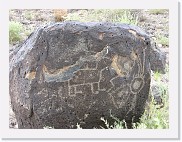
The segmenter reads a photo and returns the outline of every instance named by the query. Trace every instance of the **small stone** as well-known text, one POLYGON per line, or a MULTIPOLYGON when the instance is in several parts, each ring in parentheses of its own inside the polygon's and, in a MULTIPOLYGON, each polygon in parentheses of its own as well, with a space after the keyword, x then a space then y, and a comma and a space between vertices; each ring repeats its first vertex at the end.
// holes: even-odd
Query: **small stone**
POLYGON ((158 47, 161 48, 162 48, 162 44, 158 44, 158 47))
POLYGON ((156 46, 156 43, 152 42, 151 45, 150 56, 151 70, 156 71, 160 73, 165 74, 166 72, 166 57, 167 59, 166 53, 161 50, 161 49, 156 46))

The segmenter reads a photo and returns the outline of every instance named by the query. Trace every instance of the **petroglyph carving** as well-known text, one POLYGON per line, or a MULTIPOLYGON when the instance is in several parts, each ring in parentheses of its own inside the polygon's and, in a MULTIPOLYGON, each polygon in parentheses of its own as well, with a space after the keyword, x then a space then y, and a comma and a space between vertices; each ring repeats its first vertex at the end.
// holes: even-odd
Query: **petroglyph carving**
POLYGON ((91 128, 95 127, 100 128, 104 125, 100 118, 105 116, 105 119, 111 120, 110 113, 120 119, 124 119, 129 123, 138 121, 144 110, 145 103, 147 99, 150 86, 150 65, 149 61, 150 47, 150 41, 148 36, 140 29, 132 26, 123 24, 101 23, 91 23, 65 22, 46 26, 35 31, 27 40, 20 48, 21 50, 14 52, 10 62, 10 94, 13 106, 16 116, 18 122, 19 128, 42 128, 46 125, 56 128, 76 128, 76 123, 80 124, 82 128, 91 128), (33 67, 34 71, 30 71, 33 67), (24 90, 27 92, 25 96, 24 90), (23 56, 16 56, 17 54, 23 56))

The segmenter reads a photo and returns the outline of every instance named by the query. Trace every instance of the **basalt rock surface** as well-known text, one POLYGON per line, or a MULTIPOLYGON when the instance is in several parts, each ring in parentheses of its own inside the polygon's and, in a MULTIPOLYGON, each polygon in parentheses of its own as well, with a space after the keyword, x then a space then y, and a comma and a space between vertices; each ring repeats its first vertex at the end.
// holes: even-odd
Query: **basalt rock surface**
POLYGON ((161 51, 158 47, 157 47, 155 42, 152 42, 151 45, 150 56, 151 70, 156 71, 154 72, 158 72, 164 74, 166 73, 166 53, 161 51))
POLYGON ((80 127, 89 129, 95 127, 99 128, 104 127, 104 123, 100 120, 101 116, 108 120, 112 125, 113 121, 111 115, 126 121, 129 127, 131 121, 137 122, 144 111, 145 103, 148 97, 150 86, 150 58, 151 46, 149 37, 139 27, 123 24, 101 23, 91 23, 65 22, 46 26, 38 29, 33 33, 29 37, 24 43, 10 53, 10 65, 9 70, 10 74, 9 79, 10 83, 9 87, 12 107, 15 113, 19 128, 29 128, 40 129, 46 126, 50 126, 56 129, 68 129, 75 128, 78 123, 80 127))

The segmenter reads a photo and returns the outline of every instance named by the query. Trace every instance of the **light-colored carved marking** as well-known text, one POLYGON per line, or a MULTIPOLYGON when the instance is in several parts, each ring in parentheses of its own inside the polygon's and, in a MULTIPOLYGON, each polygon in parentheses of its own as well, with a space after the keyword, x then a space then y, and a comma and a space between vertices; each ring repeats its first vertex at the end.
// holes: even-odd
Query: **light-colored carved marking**
POLYGON ((73 86, 68 86, 68 95, 71 97, 75 97, 76 95, 76 88, 73 86))
POLYGON ((131 106, 129 110, 127 112, 125 116, 129 114, 131 111, 135 109, 136 105, 137 96, 136 98, 136 96, 138 95, 134 95, 133 100, 132 98, 130 105, 131 103, 131 106))
POLYGON ((128 98, 124 99, 124 102, 120 102, 118 106, 118 108, 122 108, 124 104, 125 105, 127 101, 128 103, 128 99, 130 98, 130 95, 128 94, 125 96, 128 98))
POLYGON ((70 79, 68 82, 68 95, 71 97, 75 97, 76 95, 77 94, 72 94, 71 89, 73 86, 75 91, 75 87, 72 85, 71 87, 70 83, 70 79))
POLYGON ((118 67, 118 55, 115 55, 112 60, 111 67, 115 70, 118 75, 118 76, 123 77, 125 76, 122 70, 120 70, 122 69, 118 67))
POLYGON ((106 88, 101 89, 100 84, 99 82, 99 89, 97 90, 102 91, 106 91, 106 88))
POLYGON ((112 94, 109 94, 109 95, 111 99, 111 101, 115 107, 116 108, 118 109, 118 105, 116 103, 114 98, 112 94))
POLYGON ((122 97, 124 94, 128 94, 128 91, 123 90, 123 91, 118 92, 117 95, 118 97, 122 97))
POLYGON ((53 75, 56 74, 60 74, 68 70, 69 68, 74 66, 75 65, 67 66, 66 66, 60 69, 54 70, 48 70, 46 66, 44 64, 43 67, 43 72, 49 74, 53 75))
POLYGON ((62 107, 59 107, 55 109, 57 110, 55 111, 59 112, 63 110, 62 107))
POLYGON ((137 60, 138 58, 138 57, 134 51, 133 50, 130 56, 132 60, 137 60))
MULTIPOLYGON (((139 76, 143 76, 144 72, 145 64, 145 48, 143 48, 143 62, 140 60, 142 59, 138 57, 138 60, 137 61, 139 70, 138 73, 139 71, 139 76)), ((141 56, 142 56, 142 55, 141 54, 141 56)))
POLYGON ((123 105, 125 105, 125 100, 126 102, 129 98, 129 89, 130 89, 128 85, 126 84, 122 86, 117 88, 118 89, 112 90, 114 91, 110 91, 110 93, 108 93, 111 98, 112 101, 114 106, 118 109, 118 108, 122 108, 123 105), (118 99, 121 97, 124 97, 123 100, 118 99))
POLYGON ((25 76, 26 79, 31 80, 35 78, 36 74, 36 72, 34 71, 30 72, 28 72, 25 76))
POLYGON ((103 50, 101 52, 97 52, 94 56, 97 60, 101 60, 101 56, 102 58, 101 54, 103 53, 101 53, 103 50))
POLYGON ((78 91, 77 89, 75 92, 77 94, 78 93, 82 93, 80 94, 84 93, 80 90, 78 91))
POLYGON ((141 87, 141 82, 140 81, 136 81, 133 83, 133 87, 135 90, 139 89, 140 85, 141 87))
POLYGON ((98 67, 98 62, 96 62, 96 68, 95 69, 99 68, 98 67))
POLYGON ((78 84, 74 84, 69 86, 71 87, 74 86, 72 87, 77 87, 81 85, 91 85, 93 83, 99 83, 97 82, 93 82, 91 83, 78 84))
MULTIPOLYGON (((105 55, 108 54, 108 49, 109 47, 107 43, 106 45, 103 49, 102 51, 98 52, 94 55, 94 58, 97 60, 101 60, 104 55, 105 53, 105 55)), ((110 59, 110 58, 105 57, 105 58, 110 59)))
POLYGON ((45 98, 48 97, 48 92, 46 88, 44 88, 36 94, 41 95, 46 95, 44 96, 45 98))
POLYGON ((100 33, 99 34, 99 39, 102 40, 104 36, 104 33, 102 32, 100 33))
POLYGON ((94 93, 93 84, 92 82, 91 84, 91 89, 92 93, 94 93))
POLYGON ((143 69, 142 64, 141 58, 138 58, 138 61, 139 73, 141 76, 143 74, 142 69, 143 69))
POLYGON ((130 30, 127 31, 129 32, 137 38, 144 40, 146 39, 144 37, 137 34, 136 31, 130 29, 130 30))
POLYGON ((141 77, 137 77, 133 79, 130 86, 130 89, 133 94, 136 94, 143 88, 144 84, 144 79, 141 77))
POLYGON ((113 83, 110 81, 112 83, 113 87, 109 88, 107 92, 107 93, 111 95, 113 93, 110 93, 111 91, 114 87, 113 83))
POLYGON ((122 108, 125 104, 125 102, 117 102, 118 104, 118 108, 122 108))
POLYGON ((141 69, 142 71, 141 67, 142 69, 142 64, 140 59, 137 54, 137 52, 136 54, 133 50, 130 56, 131 58, 135 60, 135 64, 136 62, 138 66, 138 73, 141 74, 141 69))
POLYGON ((104 47, 102 51, 98 52, 94 55, 94 58, 96 58, 96 60, 101 60, 102 56, 102 53, 105 47, 104 47))
POLYGON ((119 88, 120 90, 120 87, 116 88, 115 89, 114 85, 112 81, 114 79, 113 77, 110 81, 113 87, 109 88, 107 92, 107 93, 111 95, 117 91, 119 88))
POLYGON ((129 62, 125 62, 124 64, 124 68, 127 70, 129 70, 130 66, 129 62))
POLYGON ((144 75, 145 63, 145 47, 143 50, 143 72, 142 72, 144 75))
POLYGON ((135 60, 134 60, 130 57, 118 56, 117 63, 118 68, 122 71, 123 76, 129 76, 131 71, 132 71, 132 69, 134 65, 135 60))
POLYGON ((83 31, 74 32, 73 30, 74 34, 80 35, 82 32, 83 31))
POLYGON ((137 35, 136 31, 132 30, 127 30, 136 37, 137 35))
POLYGON ((46 66, 44 64, 43 67, 43 72, 44 78, 46 82, 50 82, 54 81, 59 82, 64 82, 69 80, 73 78, 74 74, 75 73, 80 70, 80 68, 83 64, 83 62, 77 62, 76 64, 69 66, 63 67, 63 68, 52 71, 48 70, 46 66), (69 72, 69 74, 66 73, 69 72))
POLYGON ((101 69, 100 73, 99 74, 98 88, 99 91, 100 89, 100 82, 102 78, 102 73, 104 69, 101 69))
POLYGON ((119 101, 119 99, 116 99, 116 101, 118 105, 118 108, 122 108, 126 103, 130 96, 129 95, 127 90, 125 91, 124 90, 120 92, 118 92, 118 94, 117 94, 119 98, 121 97, 123 97, 123 100, 119 101), (125 100, 125 98, 127 99, 125 100), (126 97, 127 97, 127 98, 126 97))
POLYGON ((68 104, 70 103, 66 104, 71 108, 74 108, 74 105, 72 104, 68 104))
POLYGON ((89 115, 90 114, 84 114, 84 119, 86 119, 89 115))
POLYGON ((104 68, 102 69, 101 70, 99 76, 98 87, 98 91, 106 91, 106 89, 105 88, 101 89, 101 85, 100 85, 102 78, 105 78, 102 76, 102 72, 106 69, 104 68))
POLYGON ((60 86, 58 89, 58 93, 61 97, 63 93, 63 88, 64 90, 63 86, 60 86))

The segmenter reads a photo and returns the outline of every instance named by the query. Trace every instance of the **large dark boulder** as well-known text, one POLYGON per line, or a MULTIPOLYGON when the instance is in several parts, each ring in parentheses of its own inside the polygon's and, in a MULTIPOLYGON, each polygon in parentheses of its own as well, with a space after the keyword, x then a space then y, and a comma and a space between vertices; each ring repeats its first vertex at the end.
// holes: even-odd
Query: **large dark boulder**
POLYGON ((111 125, 113 121, 112 115, 122 120, 123 118, 128 123, 139 121, 140 116, 143 114, 146 101, 148 97, 150 86, 150 74, 151 70, 149 61, 151 47, 149 38, 139 27, 123 24, 101 23, 91 23, 65 22, 46 26, 37 30, 29 36, 25 42, 10 53, 9 79, 10 83, 9 87, 12 106, 15 113, 19 128, 42 128, 45 126, 50 126, 56 128, 76 128, 77 122, 83 128, 104 127, 104 123, 100 120, 101 116, 108 120, 111 125))

